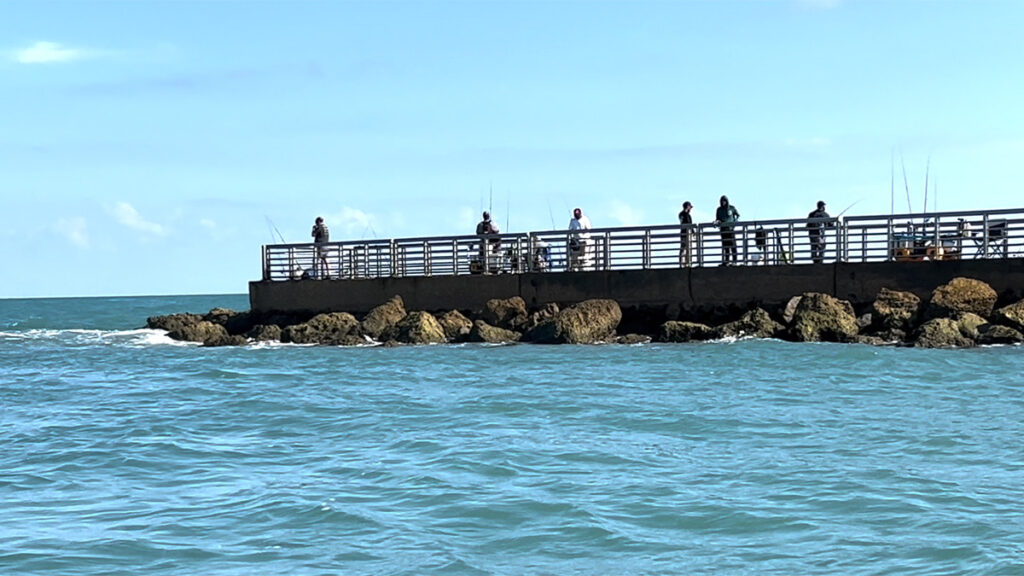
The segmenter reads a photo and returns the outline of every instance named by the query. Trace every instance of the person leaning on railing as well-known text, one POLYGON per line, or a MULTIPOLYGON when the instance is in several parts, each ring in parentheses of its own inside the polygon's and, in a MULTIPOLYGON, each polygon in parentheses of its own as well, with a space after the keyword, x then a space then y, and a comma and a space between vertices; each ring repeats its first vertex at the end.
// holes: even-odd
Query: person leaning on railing
POLYGON ((719 226, 722 246, 722 265, 725 266, 736 263, 736 251, 735 236, 731 224, 739 220, 740 215, 736 209, 729 202, 727 196, 723 195, 720 199, 720 204, 716 211, 716 219, 713 224, 719 226))

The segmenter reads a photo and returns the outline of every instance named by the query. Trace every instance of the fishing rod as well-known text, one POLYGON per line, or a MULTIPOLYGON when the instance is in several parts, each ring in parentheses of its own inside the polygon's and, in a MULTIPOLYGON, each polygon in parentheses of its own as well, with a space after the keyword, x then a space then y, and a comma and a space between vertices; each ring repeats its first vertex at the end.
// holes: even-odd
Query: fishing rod
POLYGON ((863 198, 859 199, 852 203, 838 214, 835 218, 840 218, 848 211, 854 206, 863 200, 863 198))
POLYGON ((894 215, 894 150, 891 150, 891 168, 890 191, 890 215, 894 215))
POLYGON ((924 188, 924 195, 923 212, 927 212, 928 185, 929 178, 930 164, 930 155, 928 156, 926 167, 926 172, 924 188))
POLYGON ((269 216, 265 215, 265 219, 268 226, 272 231, 271 235, 273 239, 274 233, 276 233, 282 244, 286 244, 287 242, 269 217, 269 216))
POLYGON ((901 151, 901 165, 905 187, 906 196, 908 207, 908 212, 912 213, 912 209, 910 196, 909 191, 909 186, 903 156, 901 151))

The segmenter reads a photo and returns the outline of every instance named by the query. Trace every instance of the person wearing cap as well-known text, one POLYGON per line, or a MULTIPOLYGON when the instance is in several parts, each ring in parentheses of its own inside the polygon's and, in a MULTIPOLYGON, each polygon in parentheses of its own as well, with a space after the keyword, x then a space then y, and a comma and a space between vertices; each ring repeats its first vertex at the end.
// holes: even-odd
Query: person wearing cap
POLYGON ((591 224, 587 216, 583 214, 581 209, 577 207, 573 212, 573 217, 570 219, 568 228, 573 233, 570 235, 569 246, 570 262, 569 267, 570 271, 587 269, 589 266, 590 234, 586 231, 591 229, 591 224))
POLYGON ((476 235, 486 237, 480 241, 480 260, 483 271, 488 271, 490 267, 486 261, 488 258, 488 245, 490 248, 490 252, 495 253, 499 251, 500 247, 500 238, 491 237, 500 233, 498 226, 492 221, 490 213, 487 211, 482 212, 482 221, 477 224, 476 231, 476 235))
POLYGON ((326 279, 330 276, 329 272, 328 255, 329 249, 327 245, 330 240, 329 230, 322 217, 317 217, 311 231, 311 235, 314 241, 315 259, 313 268, 314 276, 318 278, 322 278, 326 279), (318 262, 322 269, 323 275, 321 276, 317 268, 318 262))
POLYGON ((812 262, 818 264, 823 263, 826 246, 826 240, 824 229, 826 225, 831 227, 835 224, 831 222, 826 223, 822 220, 831 218, 825 209, 826 205, 825 201, 818 201, 816 209, 809 213, 807 226, 809 237, 812 262))
POLYGON ((714 224, 719 226, 722 246, 722 266, 736 265, 737 257, 735 239, 733 228, 731 224, 739 220, 740 215, 734 206, 730 205, 728 197, 723 194, 720 198, 720 204, 716 211, 716 217, 714 224))
POLYGON ((689 201, 685 201, 682 205, 682 210, 678 213, 679 222, 681 227, 680 234, 680 245, 679 258, 680 266, 690 266, 690 252, 689 248, 693 231, 692 225, 693 223, 691 211, 693 204, 689 201))

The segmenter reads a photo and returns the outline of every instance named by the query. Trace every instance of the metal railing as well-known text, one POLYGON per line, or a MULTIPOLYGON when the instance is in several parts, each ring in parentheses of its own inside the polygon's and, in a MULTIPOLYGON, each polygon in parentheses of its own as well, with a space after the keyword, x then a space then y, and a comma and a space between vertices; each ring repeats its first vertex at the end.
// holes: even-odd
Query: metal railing
POLYGON ((820 219, 795 219, 737 222, 728 228, 708 224, 602 228, 580 231, 557 230, 526 233, 349 241, 321 244, 279 244, 263 246, 263 279, 272 281, 330 277, 342 279, 571 271, 655 269, 728 265, 791 265, 841 261, 856 262, 907 261, 1024 257, 1024 208, 986 211, 927 213, 820 219))

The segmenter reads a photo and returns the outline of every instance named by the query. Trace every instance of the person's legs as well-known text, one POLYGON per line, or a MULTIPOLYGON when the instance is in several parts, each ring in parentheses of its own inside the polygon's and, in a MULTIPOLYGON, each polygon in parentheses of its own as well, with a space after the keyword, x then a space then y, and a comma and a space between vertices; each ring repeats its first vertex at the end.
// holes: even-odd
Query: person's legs
POLYGON ((319 263, 323 273, 322 277, 318 271, 316 275, 318 278, 329 278, 330 274, 329 269, 329 265, 327 257, 327 248, 318 246, 317 248, 317 252, 319 263))
POLYGON ((681 267, 690 265, 689 242, 689 234, 681 234, 680 240, 679 263, 681 267))
POLYGON ((818 234, 812 234, 810 240, 812 261, 819 264, 823 263, 824 251, 824 239, 820 233, 818 234))
POLYGON ((722 245, 723 251, 723 264, 736 263, 736 257, 735 238, 731 228, 721 232, 722 245))

